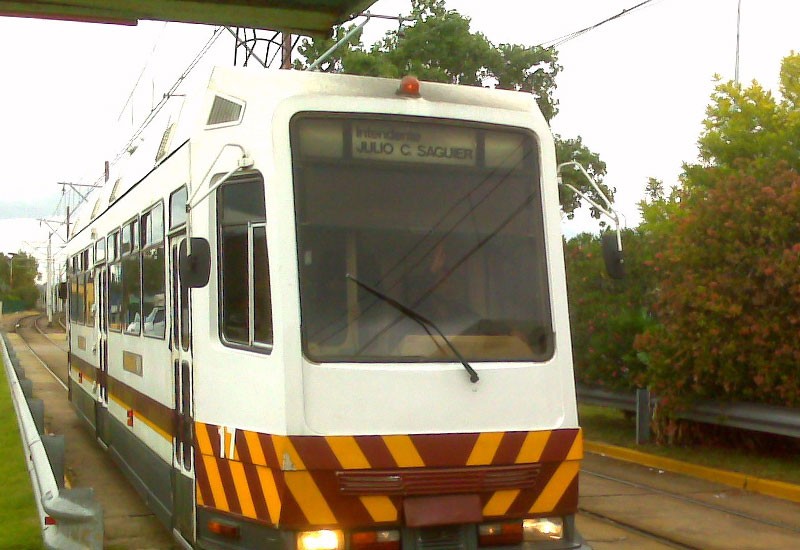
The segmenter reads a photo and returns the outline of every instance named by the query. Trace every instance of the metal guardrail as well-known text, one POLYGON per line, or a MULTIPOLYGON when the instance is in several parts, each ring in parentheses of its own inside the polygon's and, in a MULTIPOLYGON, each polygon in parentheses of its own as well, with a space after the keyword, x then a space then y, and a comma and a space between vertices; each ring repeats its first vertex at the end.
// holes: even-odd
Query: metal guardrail
MULTIPOLYGON (((5 371, 9 385, 24 449, 27 467, 30 475, 45 548, 52 549, 101 549, 103 542, 103 518, 101 506, 94 498, 92 489, 61 489, 48 457, 46 440, 31 411, 21 381, 25 377, 17 375, 23 372, 16 356, 3 333, 0 344, 5 371)), ((40 421, 43 425, 43 408, 41 408, 40 421)))
MULTIPOLYGON (((717 425, 757 431, 796 438, 800 438, 800 409, 788 408, 752 403, 729 403, 707 401, 695 403, 690 409, 677 413, 680 418, 717 425)), ((634 412, 637 411, 637 396, 632 393, 614 392, 589 386, 577 384, 577 399, 583 403, 634 412)), ((652 397, 651 402, 656 403, 658 398, 652 397)))

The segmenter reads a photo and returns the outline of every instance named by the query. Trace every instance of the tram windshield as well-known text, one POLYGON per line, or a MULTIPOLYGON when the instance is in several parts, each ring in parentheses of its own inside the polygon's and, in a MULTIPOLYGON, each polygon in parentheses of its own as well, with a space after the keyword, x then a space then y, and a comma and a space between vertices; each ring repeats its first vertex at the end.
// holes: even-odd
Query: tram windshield
POLYGON ((543 361, 552 357, 554 340, 548 283, 537 145, 532 133, 503 127, 391 116, 364 118, 314 114, 296 116, 291 124, 303 342, 305 356, 319 362, 457 361, 442 337, 353 282, 361 281, 434 323, 468 361, 543 361))

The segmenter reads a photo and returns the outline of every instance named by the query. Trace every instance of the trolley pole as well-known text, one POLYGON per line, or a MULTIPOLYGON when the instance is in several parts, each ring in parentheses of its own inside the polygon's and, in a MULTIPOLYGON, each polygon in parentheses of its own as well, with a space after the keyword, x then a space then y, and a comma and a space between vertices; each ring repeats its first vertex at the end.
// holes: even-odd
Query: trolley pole
POLYGON ((48 237, 46 268, 46 279, 45 294, 46 310, 48 321, 48 326, 52 326, 53 317, 52 296, 52 231, 48 237))

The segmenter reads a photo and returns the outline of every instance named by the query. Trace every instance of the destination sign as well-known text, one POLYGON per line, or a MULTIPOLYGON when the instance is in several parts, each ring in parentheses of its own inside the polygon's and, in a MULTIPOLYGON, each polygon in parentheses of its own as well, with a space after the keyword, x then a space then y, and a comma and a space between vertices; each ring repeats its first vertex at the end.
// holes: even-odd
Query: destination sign
POLYGON ((407 125, 373 121, 354 121, 352 125, 352 158, 381 161, 424 163, 469 166, 476 166, 477 136, 474 130, 466 128, 435 126, 420 124, 407 125))
POLYGON ((392 162, 492 168, 501 168, 505 170, 519 170, 531 166, 528 160, 531 154, 530 139, 521 132, 502 129, 479 129, 458 125, 356 119, 347 121, 341 118, 304 118, 298 122, 297 127, 301 154, 306 158, 343 159, 347 157, 378 162, 392 162), (479 141, 483 147, 480 162, 477 155, 479 141))

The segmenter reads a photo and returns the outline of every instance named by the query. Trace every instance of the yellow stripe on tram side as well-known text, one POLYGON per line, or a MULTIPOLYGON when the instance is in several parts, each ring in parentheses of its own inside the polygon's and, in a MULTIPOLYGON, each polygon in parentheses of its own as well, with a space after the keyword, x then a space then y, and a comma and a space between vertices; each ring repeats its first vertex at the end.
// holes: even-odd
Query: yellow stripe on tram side
POLYGON ((310 473, 306 471, 293 471, 283 473, 286 484, 309 523, 317 525, 324 524, 332 524, 336 523, 336 518, 323 495, 312 478, 310 473))
POLYGON ((206 424, 197 422, 195 424, 195 435, 201 454, 214 456, 213 449, 208 434, 208 428, 206 424))
POLYGON ((123 401, 120 397, 115 394, 109 392, 109 399, 115 403, 119 406, 127 410, 131 408, 128 404, 123 401))
POLYGON ((328 444, 337 459, 344 469, 367 469, 372 467, 356 442, 355 437, 345 436, 327 437, 326 439, 328 444))
POLYGON ((259 466, 266 466, 267 464, 263 449, 257 433, 250 431, 244 431, 245 440, 249 451, 252 463, 259 466))
POLYGON ((260 466, 256 468, 263 493, 265 497, 270 520, 273 524, 277 524, 280 517, 282 504, 272 470, 266 467, 260 466))
POLYGON ((567 489, 578 474, 579 468, 579 462, 575 461, 569 461, 561 464, 552 477, 529 511, 531 513, 539 513, 552 511, 556 505, 563 496, 567 489))
POLYGON ((539 461, 553 431, 546 431, 536 431, 528 433, 518 455, 516 462, 517 464, 524 463, 533 463, 539 461))
POLYGON ((217 460, 215 457, 203 454, 201 457, 203 461, 214 500, 214 507, 224 511, 230 511, 229 505, 225 493, 220 474, 218 469, 217 460))
POLYGON ((519 494, 521 490, 502 490, 500 491, 496 491, 483 508, 483 516, 500 516, 505 514, 519 494))
POLYGON ((167 441, 171 443, 173 439, 172 435, 168 433, 158 426, 145 416, 139 411, 134 410, 135 418, 140 420, 151 429, 154 431, 167 441))
POLYGON ((286 469, 287 457, 291 462, 294 470, 305 470, 306 468, 304 462, 288 437, 284 436, 272 436, 273 445, 276 452, 278 461, 282 469, 286 469))
POLYGON ((467 466, 487 465, 491 464, 502 440, 505 432, 488 432, 486 433, 481 433, 478 438, 467 461, 467 466))
POLYGON ((567 455, 566 460, 581 460, 584 455, 583 436, 582 429, 579 429, 578 433, 576 437, 570 450, 567 455))
POLYGON ((236 493, 237 493, 243 516, 257 518, 255 507, 243 464, 236 461, 228 461, 234 483, 236 493))
POLYGON ((397 509, 389 497, 383 496, 361 496, 360 500, 370 515, 373 521, 378 522, 390 522, 397 521, 398 517, 397 509))
POLYGON ((392 436, 383 436, 383 440, 398 466, 399 467, 423 467, 425 464, 414 445, 410 437, 405 435, 396 435, 392 436))
POLYGON ((216 459, 208 434, 208 425, 197 422, 195 432, 196 439, 201 455, 195 459, 200 461, 202 459, 214 501, 214 507, 225 511, 229 511, 229 507, 222 483, 216 459))

